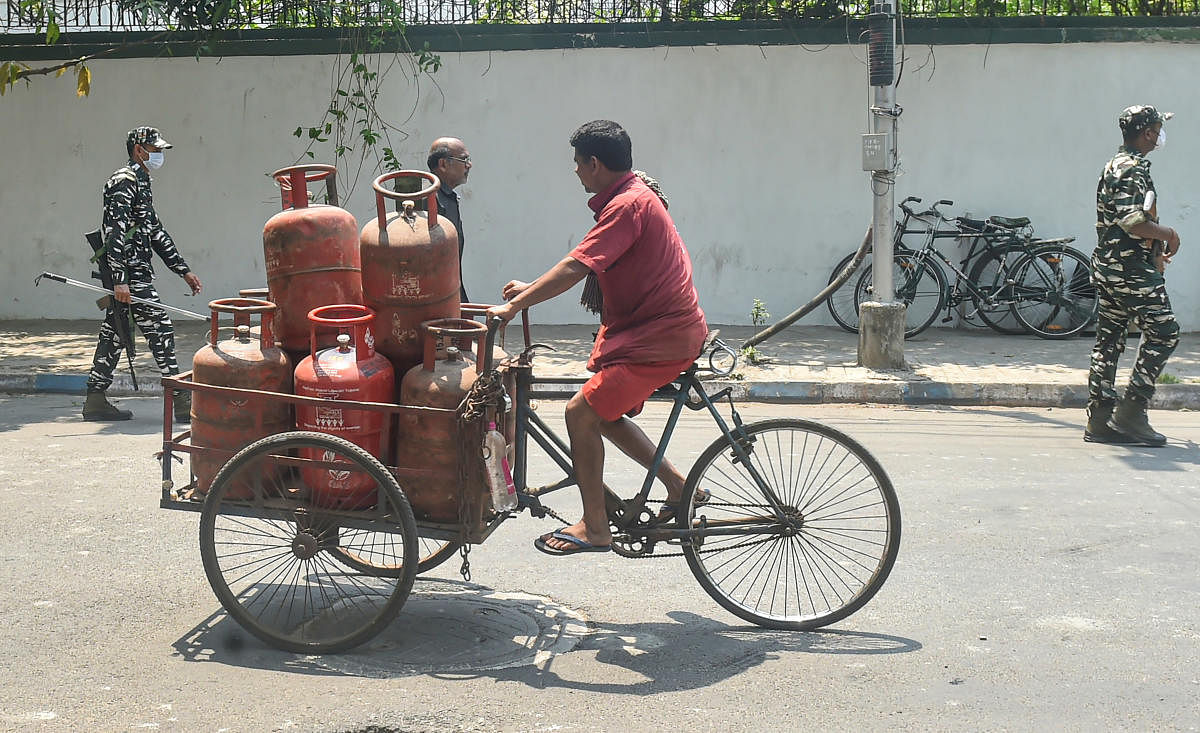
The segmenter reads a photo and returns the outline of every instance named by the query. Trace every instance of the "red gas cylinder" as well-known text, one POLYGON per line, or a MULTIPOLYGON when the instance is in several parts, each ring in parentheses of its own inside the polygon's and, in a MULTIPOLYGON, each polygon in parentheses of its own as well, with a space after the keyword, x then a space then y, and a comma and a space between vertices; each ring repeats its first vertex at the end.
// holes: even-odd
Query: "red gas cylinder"
POLYGON ((434 174, 418 171, 398 171, 381 176, 372 183, 376 194, 377 216, 362 227, 360 243, 363 283, 363 302, 378 312, 380 337, 377 349, 390 359, 399 376, 422 361, 422 346, 417 327, 426 320, 458 317, 460 297, 458 234, 451 222, 437 215, 437 192, 440 182, 434 174), (428 187, 412 194, 390 191, 381 185, 388 180, 406 178, 421 178, 432 182, 428 187), (385 209, 385 198, 402 199, 402 211, 388 216, 385 209), (428 214, 416 210, 414 201, 422 197, 428 200, 428 214))
MULTIPOLYGON (((280 182, 284 209, 264 225, 263 242, 267 278, 271 301, 280 307, 275 331, 284 349, 297 355, 308 351, 310 333, 307 314, 315 307, 331 304, 362 304, 362 272, 357 238, 358 228, 353 215, 337 206, 336 169, 329 165, 301 165, 277 170, 271 175, 280 182), (325 179, 330 205, 308 204, 307 183, 325 179)), ((321 346, 333 345, 331 340, 321 346)))
MULTIPOLYGON (((342 400, 394 403, 394 372, 386 358, 375 352, 372 325, 376 314, 362 305, 330 305, 313 309, 308 315, 310 322, 310 354, 295 369, 295 391, 297 395, 342 400), (318 351, 318 333, 337 333, 335 347, 318 351)), ((296 427, 301 430, 311 430, 345 438, 378 458, 383 459, 388 422, 387 413, 314 405, 296 405, 296 427)), ((374 503, 377 489, 375 482, 366 475, 330 469, 302 469, 303 480, 312 488, 315 503, 330 508, 364 508, 374 503)), ((314 460, 329 459, 310 450, 311 455, 301 456, 314 460)))
MULTIPOLYGON (((439 522, 455 522, 459 521, 463 487, 459 479, 459 428, 457 416, 453 414, 412 410, 405 410, 400 415, 396 444, 396 465, 403 468, 422 469, 429 472, 428 479, 406 485, 406 492, 415 515, 421 519, 439 522)), ((477 376, 476 363, 485 342, 487 328, 482 324, 462 319, 443 319, 420 324, 424 334, 423 362, 412 368, 403 376, 400 401, 403 405, 456 409, 468 393, 477 376), (473 341, 478 345, 476 356, 449 345, 439 356, 436 346, 438 338, 473 341)), ((488 492, 481 484, 477 489, 482 496, 488 492)))
MULTIPOLYGON (((195 353, 192 378, 195 383, 290 394, 292 382, 292 366, 289 357, 275 345, 273 322, 276 306, 267 301, 245 298, 212 300, 209 343, 195 353), (231 339, 218 341, 218 313, 231 313, 234 317, 235 336, 231 339), (253 334, 250 321, 252 314, 259 314, 262 322, 253 334)), ((191 442, 195 446, 219 450, 193 454, 191 460, 198 494, 206 493, 215 474, 234 452, 263 437, 290 430, 293 423, 291 404, 271 400, 225 395, 199 389, 194 391, 191 412, 191 442)), ((249 486, 231 490, 230 498, 246 498, 250 496, 249 486)))

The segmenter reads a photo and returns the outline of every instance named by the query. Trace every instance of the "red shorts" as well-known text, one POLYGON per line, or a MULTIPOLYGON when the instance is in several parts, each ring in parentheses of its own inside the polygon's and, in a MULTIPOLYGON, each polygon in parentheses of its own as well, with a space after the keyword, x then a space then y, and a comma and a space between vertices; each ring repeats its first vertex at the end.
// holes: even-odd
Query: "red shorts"
POLYGON ((693 363, 694 358, 678 362, 663 362, 648 364, 636 364, 622 363, 603 367, 584 384, 581 391, 588 404, 604 420, 613 422, 625 415, 633 417, 640 413, 645 400, 657 389, 671 382, 693 363))

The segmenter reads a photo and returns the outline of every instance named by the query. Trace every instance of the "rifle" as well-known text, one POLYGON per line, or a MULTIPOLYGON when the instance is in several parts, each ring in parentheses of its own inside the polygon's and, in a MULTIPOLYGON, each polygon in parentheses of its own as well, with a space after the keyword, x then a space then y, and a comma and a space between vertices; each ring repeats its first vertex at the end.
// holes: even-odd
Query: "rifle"
MULTIPOLYGON (((80 288, 102 293, 111 296, 115 293, 110 290, 66 277, 52 272, 44 271, 35 278, 35 285, 39 284, 43 278, 80 288)), ((135 296, 130 296, 131 302, 150 306, 198 320, 209 321, 211 317, 160 302, 145 299, 135 296)))
MULTIPOLYGON (((132 335, 132 311, 126 304, 116 300, 114 296, 108 295, 96 301, 98 306, 105 309, 105 319, 116 332, 124 345, 127 364, 134 390, 139 391, 134 367, 135 345, 132 335)), ((105 256, 106 246, 103 242, 100 229, 85 233, 86 239, 94 254, 90 259, 98 268, 92 272, 92 277, 99 280, 105 290, 112 291, 114 287, 111 269, 105 256)))

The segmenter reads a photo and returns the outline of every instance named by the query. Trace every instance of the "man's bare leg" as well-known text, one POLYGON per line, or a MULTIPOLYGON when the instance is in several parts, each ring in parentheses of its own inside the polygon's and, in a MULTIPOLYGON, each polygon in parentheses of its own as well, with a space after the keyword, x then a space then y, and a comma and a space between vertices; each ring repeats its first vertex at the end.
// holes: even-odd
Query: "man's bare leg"
MULTIPOLYGON (((611 543, 611 536, 606 509, 603 480, 604 445, 601 430, 605 421, 595 412, 580 393, 576 393, 568 403, 565 414, 568 433, 570 440, 573 465, 583 504, 583 520, 560 531, 583 540, 593 545, 603 546, 611 543)), ((552 549, 563 550, 579 549, 571 543, 547 536, 544 543, 552 549)))
MULTIPOLYGON (((625 416, 614 422, 601 422, 600 429, 603 436, 607 438, 625 454, 648 470, 653 462, 657 447, 634 421, 625 416)), ((656 473, 657 478, 666 486, 668 502, 675 503, 682 495, 686 479, 665 456, 656 473)))

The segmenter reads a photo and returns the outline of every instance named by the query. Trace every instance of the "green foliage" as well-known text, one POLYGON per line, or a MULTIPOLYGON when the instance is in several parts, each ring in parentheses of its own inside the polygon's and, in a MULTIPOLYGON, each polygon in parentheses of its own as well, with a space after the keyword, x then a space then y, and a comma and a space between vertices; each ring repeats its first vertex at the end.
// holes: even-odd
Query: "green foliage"
POLYGON ((391 137, 394 133, 402 137, 406 134, 381 113, 378 105, 383 81, 399 62, 415 80, 431 75, 440 69, 441 57, 431 51, 428 43, 416 51, 410 47, 405 36, 406 27, 402 20, 403 8, 397 0, 382 0, 378 4, 382 20, 381 25, 347 29, 344 39, 350 54, 337 57, 334 71, 335 87, 328 106, 319 122, 295 128, 293 135, 309 143, 301 158, 315 159, 314 145, 329 143, 339 169, 356 158, 357 168, 350 180, 357 181, 365 167, 371 175, 402 168, 391 137), (389 54, 388 49, 399 49, 389 54))
POLYGON ((1164 372, 1157 377, 1156 383, 1161 384, 1179 384, 1182 380, 1171 374, 1164 372))
MULTIPOLYGON (((753 325, 757 327, 761 327, 767 324, 770 314, 766 309, 765 303, 759 299, 754 298, 750 316, 753 325)), ((752 365, 757 365, 769 362, 770 358, 766 356, 753 346, 743 347, 741 351, 744 358, 752 365)))
POLYGON ((753 325, 758 326, 766 325, 767 321, 771 316, 767 310, 764 302, 755 297, 750 315, 751 319, 753 325))

